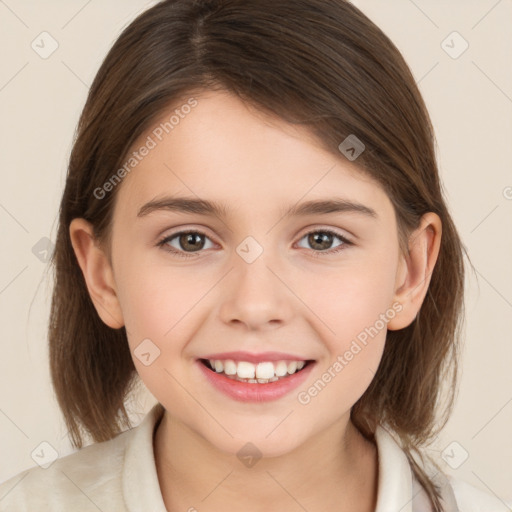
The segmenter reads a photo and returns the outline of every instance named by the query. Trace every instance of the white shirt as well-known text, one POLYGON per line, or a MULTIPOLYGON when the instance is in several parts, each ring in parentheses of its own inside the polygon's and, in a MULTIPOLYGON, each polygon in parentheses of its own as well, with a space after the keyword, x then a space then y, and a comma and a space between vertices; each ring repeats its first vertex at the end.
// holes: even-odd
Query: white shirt
MULTIPOLYGON (((161 404, 157 403, 138 426, 122 433, 108 441, 93 444, 69 455, 56 460, 46 469, 38 466, 28 469, 0 484, 0 512, 65 512, 166 512, 159 485, 153 450, 153 435, 155 427, 164 410, 161 404)), ((379 426, 375 436, 377 445, 379 465, 377 512, 431 512, 426 496, 414 478, 405 454, 387 431, 379 426)), ((449 512, 511 512, 509 508, 498 499, 460 481, 451 480, 456 502, 450 505, 449 512)), ((196 505, 198 511, 202 510, 201 504, 191 503, 191 510, 196 505)))

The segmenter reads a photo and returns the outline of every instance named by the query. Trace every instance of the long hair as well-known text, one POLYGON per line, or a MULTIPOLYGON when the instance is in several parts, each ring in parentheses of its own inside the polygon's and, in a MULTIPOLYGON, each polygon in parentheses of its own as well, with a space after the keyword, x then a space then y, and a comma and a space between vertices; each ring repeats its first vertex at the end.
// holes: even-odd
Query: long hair
POLYGON ((387 425, 398 435, 415 474, 427 492, 437 512, 442 510, 438 490, 412 455, 445 424, 453 404, 461 324, 463 319, 464 249, 445 202, 435 155, 435 136, 428 113, 414 79, 399 50, 381 30, 358 9, 345 0, 163 0, 138 16, 120 35, 103 62, 93 82, 77 128, 60 209, 56 246, 51 262, 54 267, 54 288, 49 329, 51 379, 74 447, 82 447, 84 433, 97 442, 110 439, 130 424, 124 402, 137 380, 124 328, 112 329, 99 320, 71 245, 69 230, 71 220, 80 216, 93 224, 95 237, 109 247, 114 200, 122 183, 100 198, 93 192, 107 182, 125 160, 129 148, 170 105, 205 89, 221 89, 236 94, 240 99, 290 123, 305 125, 331 153, 340 157, 339 144, 352 133, 365 144, 365 150, 354 163, 384 188, 396 212, 401 252, 407 254, 407 238, 425 212, 436 212, 443 224, 440 250, 425 299, 415 320, 407 328, 388 332, 382 360, 372 383, 351 410, 351 419, 364 435, 371 439, 378 424, 387 425), (448 382, 446 393, 442 393, 442 382, 448 382))

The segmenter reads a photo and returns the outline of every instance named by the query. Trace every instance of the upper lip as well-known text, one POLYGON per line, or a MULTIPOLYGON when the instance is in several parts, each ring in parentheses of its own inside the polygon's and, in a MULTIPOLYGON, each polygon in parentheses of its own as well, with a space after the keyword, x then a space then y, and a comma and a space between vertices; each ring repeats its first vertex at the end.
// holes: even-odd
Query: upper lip
POLYGON ((276 352, 265 352, 256 354, 243 351, 238 351, 234 352, 227 352, 210 354, 200 359, 223 360, 246 361, 254 364, 264 362, 287 360, 298 361, 306 361, 311 360, 300 356, 288 353, 276 352))

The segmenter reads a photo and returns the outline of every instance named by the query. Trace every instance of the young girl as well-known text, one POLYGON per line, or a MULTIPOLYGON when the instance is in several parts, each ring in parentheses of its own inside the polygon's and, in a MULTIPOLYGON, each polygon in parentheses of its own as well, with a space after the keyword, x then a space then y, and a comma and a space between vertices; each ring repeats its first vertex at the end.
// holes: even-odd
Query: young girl
POLYGON ((344 0, 164 0, 142 14, 120 35, 97 74, 79 123, 60 211, 59 228, 54 256, 55 280, 49 335, 52 380, 76 453, 21 473, 0 485, 0 511, 278 511, 397 512, 508 510, 499 499, 448 478, 419 451, 445 424, 453 399, 463 298, 463 248, 443 197, 435 156, 433 131, 426 108, 405 61, 391 41, 355 7, 344 0), (131 428, 125 402, 140 379, 158 402, 138 427, 131 428), (96 443, 82 448, 86 434, 96 443))

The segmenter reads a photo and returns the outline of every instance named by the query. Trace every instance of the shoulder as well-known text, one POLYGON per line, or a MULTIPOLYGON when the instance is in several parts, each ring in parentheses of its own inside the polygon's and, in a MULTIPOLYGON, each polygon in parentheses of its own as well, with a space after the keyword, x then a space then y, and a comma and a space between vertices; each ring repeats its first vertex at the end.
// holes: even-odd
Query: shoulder
MULTIPOLYGON (((379 486, 377 507, 376 512, 388 512, 400 509, 415 512, 432 512, 433 509, 427 494, 415 476, 407 456, 394 432, 379 425, 375 432, 375 439, 377 443, 379 463, 379 486), (410 503, 409 508, 404 508, 403 503, 410 503)), ((445 512, 512 512, 511 504, 507 504, 499 498, 491 493, 483 491, 461 480, 446 474, 428 458, 415 458, 415 461, 429 477, 432 482, 439 491, 445 508, 445 512)))
POLYGON ((121 474, 124 462, 125 448, 132 438, 135 428, 119 434, 111 440, 86 446, 78 451, 54 461, 50 466, 45 468, 37 466, 28 469, 12 477, 0 485, 0 512, 14 511, 19 512, 38 510, 38 511, 69 510, 80 512, 104 510, 123 510, 118 506, 122 501, 121 474))
MULTIPOLYGON (((493 495, 479 489, 462 480, 453 477, 437 470, 424 466, 434 484, 439 490, 445 508, 445 512, 512 512, 512 508, 500 499, 493 495)), ((412 510, 420 512, 434 512, 426 493, 414 476, 413 478, 413 491, 412 510)))
POLYGON ((481 490, 460 479, 448 475, 448 480, 453 490, 456 501, 460 512, 512 512, 512 504, 507 504, 497 497, 481 490))

